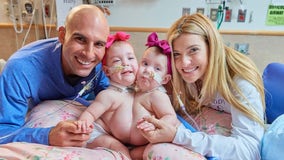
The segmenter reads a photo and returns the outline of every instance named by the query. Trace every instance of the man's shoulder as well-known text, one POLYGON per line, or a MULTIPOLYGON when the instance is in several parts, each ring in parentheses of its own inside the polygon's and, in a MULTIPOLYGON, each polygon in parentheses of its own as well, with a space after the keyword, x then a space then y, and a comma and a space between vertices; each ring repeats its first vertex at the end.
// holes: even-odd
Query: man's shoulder
POLYGON ((57 38, 51 38, 49 39, 39 40, 31 43, 25 46, 17 51, 8 59, 7 64, 8 65, 12 66, 12 68, 19 68, 23 67, 27 68, 31 67, 35 67, 35 69, 38 69, 50 61, 54 61, 51 59, 58 59, 57 57, 61 55, 57 54, 47 54, 49 53, 61 52, 60 48, 59 47, 56 51, 56 46, 59 45, 57 38))
POLYGON ((48 38, 50 39, 45 39, 32 42, 24 46, 18 50, 13 54, 9 60, 12 59, 24 58, 26 57, 40 55, 45 52, 50 52, 51 49, 53 53, 55 50, 56 52, 56 48, 60 47, 60 44, 57 38, 48 38))
POLYGON ((42 45, 50 43, 59 42, 57 37, 53 37, 55 38, 42 39, 35 41, 32 42, 22 47, 22 49, 24 49, 28 47, 32 47, 35 46, 42 45))

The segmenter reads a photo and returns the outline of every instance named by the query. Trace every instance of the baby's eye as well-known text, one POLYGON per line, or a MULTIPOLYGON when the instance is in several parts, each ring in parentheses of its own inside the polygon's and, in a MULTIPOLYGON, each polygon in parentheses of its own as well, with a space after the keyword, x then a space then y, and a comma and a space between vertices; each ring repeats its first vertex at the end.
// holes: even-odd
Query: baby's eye
POLYGON ((148 63, 146 61, 142 61, 142 65, 144 66, 148 66, 148 63))
POLYGON ((159 67, 155 67, 156 72, 157 71, 160 71, 162 69, 159 67))
POLYGON ((116 63, 117 63, 121 61, 120 59, 115 59, 111 62, 116 63))

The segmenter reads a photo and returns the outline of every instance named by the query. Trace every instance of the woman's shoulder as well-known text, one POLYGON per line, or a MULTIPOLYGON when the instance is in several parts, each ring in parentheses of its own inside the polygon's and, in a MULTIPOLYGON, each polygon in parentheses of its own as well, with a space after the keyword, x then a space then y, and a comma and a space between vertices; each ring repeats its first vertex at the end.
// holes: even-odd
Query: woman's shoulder
POLYGON ((252 83, 245 79, 241 77, 237 76, 235 76, 234 79, 234 81, 236 84, 240 89, 243 93, 247 93, 252 91, 256 91, 256 88, 252 83))
POLYGON ((245 84, 249 83, 247 80, 239 76, 234 76, 236 77, 233 77, 234 82, 236 82, 238 84, 245 84))

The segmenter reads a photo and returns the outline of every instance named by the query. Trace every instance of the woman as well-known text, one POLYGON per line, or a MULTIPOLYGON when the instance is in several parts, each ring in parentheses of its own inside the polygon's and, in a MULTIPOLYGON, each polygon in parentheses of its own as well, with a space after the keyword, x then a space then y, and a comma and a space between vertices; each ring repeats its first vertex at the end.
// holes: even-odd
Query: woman
POLYGON ((261 76, 255 65, 248 57, 224 45, 222 38, 213 24, 207 17, 201 14, 195 14, 191 15, 186 15, 177 20, 171 27, 168 32, 168 40, 172 48, 173 87, 176 92, 173 92, 173 103, 175 108, 178 113, 184 109, 195 121, 193 124, 197 124, 198 132, 192 132, 183 126, 175 127, 160 121, 152 117, 144 117, 145 121, 152 123, 156 126, 155 130, 150 130, 145 127, 143 134, 151 143, 166 142, 172 142, 173 144, 166 143, 154 144, 148 147, 144 154, 145 159, 165 158, 172 159, 186 159, 186 155, 193 151, 207 157, 213 157, 217 159, 238 159, 255 160, 260 159, 260 150, 261 142, 264 132, 264 112, 265 108, 264 93, 264 89, 261 76), (174 149, 175 155, 171 154, 174 149), (179 98, 180 96, 181 102, 179 103, 179 98))

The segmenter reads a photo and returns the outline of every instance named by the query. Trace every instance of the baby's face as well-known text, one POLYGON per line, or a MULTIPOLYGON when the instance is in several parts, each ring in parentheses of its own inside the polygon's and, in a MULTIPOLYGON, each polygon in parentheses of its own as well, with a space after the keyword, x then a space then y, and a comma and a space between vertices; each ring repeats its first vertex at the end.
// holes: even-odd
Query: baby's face
POLYGON ((138 87, 144 91, 150 90, 155 88, 161 85, 162 81, 167 73, 167 56, 157 51, 155 48, 151 47, 152 48, 149 48, 145 51, 140 63, 138 72, 137 77, 137 83, 138 87))
POLYGON ((106 73, 110 80, 124 86, 129 86, 133 84, 135 82, 136 76, 138 69, 138 64, 137 59, 132 46, 127 42, 121 42, 123 41, 119 42, 116 42, 108 49, 106 57, 106 73))

